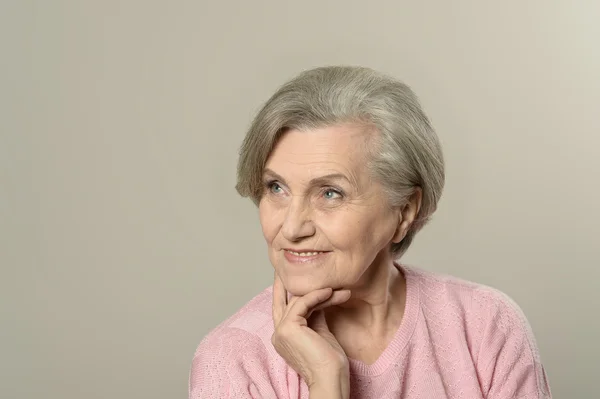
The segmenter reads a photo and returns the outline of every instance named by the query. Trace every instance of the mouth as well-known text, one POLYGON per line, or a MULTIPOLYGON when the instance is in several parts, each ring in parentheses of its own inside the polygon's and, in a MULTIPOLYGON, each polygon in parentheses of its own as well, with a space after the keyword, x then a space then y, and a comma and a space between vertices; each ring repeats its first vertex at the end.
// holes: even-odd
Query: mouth
POLYGON ((305 257, 318 255, 319 254, 329 252, 327 251, 295 251, 287 249, 285 249, 285 251, 293 255, 298 256, 305 257))
POLYGON ((284 255, 287 260, 291 263, 305 263, 314 261, 319 260, 331 252, 332 251, 319 251, 311 249, 296 250, 288 249, 284 249, 284 255))

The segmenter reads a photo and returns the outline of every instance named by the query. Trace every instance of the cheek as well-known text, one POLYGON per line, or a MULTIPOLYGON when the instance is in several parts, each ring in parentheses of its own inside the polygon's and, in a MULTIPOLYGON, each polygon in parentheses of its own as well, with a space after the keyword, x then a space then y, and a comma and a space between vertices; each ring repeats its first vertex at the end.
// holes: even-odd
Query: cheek
POLYGON ((330 241, 337 249, 349 252, 362 254, 363 256, 370 257, 372 252, 377 252, 391 240, 394 229, 390 229, 391 224, 388 216, 384 217, 375 209, 373 213, 365 212, 357 212, 349 214, 342 214, 329 218, 321 224, 323 230, 326 234, 330 241))
POLYGON ((271 244, 277 235, 281 224, 278 216, 280 212, 277 212, 269 203, 265 201, 259 205, 259 218, 262 230, 264 237, 268 244, 271 244))
POLYGON ((332 212, 328 213, 321 213, 318 217, 318 225, 321 235, 325 236, 327 240, 335 249, 346 252, 354 250, 362 235, 362 230, 361 221, 356 217, 357 215, 345 212, 332 212))

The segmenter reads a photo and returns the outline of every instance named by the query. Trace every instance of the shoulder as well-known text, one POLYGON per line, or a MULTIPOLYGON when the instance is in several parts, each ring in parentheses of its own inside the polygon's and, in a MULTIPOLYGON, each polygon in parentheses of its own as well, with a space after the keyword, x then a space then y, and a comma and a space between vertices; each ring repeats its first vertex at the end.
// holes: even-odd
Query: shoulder
POLYGON ((273 363, 279 361, 269 341, 273 332, 271 310, 271 288, 267 288, 251 300, 233 315, 224 321, 211 331, 202 339, 195 352, 193 359, 189 377, 189 390, 190 398, 214 397, 217 392, 224 397, 246 397, 256 386, 257 381, 268 379, 268 371, 273 369, 273 363))
POLYGON ((475 363, 482 388, 489 398, 521 397, 544 398, 549 397, 549 389, 544 369, 542 365, 536 341, 530 325, 520 306, 510 297, 502 291, 488 286, 446 275, 408 268, 407 273, 415 282, 418 287, 421 308, 425 318, 435 318, 442 322, 451 331, 453 326, 460 329, 475 363))
POLYGON ((460 320, 461 326, 472 335, 484 334, 486 329, 493 329, 498 333, 509 335, 518 335, 529 341, 534 342, 530 326, 520 306, 504 292, 492 287, 448 275, 426 271, 415 268, 407 268, 406 272, 414 281, 414 285, 418 287, 419 303, 425 317, 442 317, 448 319, 448 323, 460 320))
POLYGON ((465 315, 475 315, 480 319, 496 319, 499 324, 498 328, 508 329, 511 324, 522 325, 526 320, 524 313, 517 303, 505 293, 495 288, 467 280, 444 274, 432 272, 410 267, 404 270, 413 280, 418 288, 421 305, 434 311, 439 307, 452 307, 458 312, 465 315))

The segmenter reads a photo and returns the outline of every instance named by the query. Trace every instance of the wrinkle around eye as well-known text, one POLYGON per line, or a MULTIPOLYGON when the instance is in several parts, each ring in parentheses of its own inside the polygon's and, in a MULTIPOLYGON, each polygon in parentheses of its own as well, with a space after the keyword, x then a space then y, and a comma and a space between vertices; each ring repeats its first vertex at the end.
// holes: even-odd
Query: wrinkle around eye
POLYGON ((322 191, 322 196, 327 200, 332 200, 330 201, 336 200, 340 200, 344 198, 345 198, 345 196, 342 191, 332 188, 326 188, 326 189, 322 191), (331 193, 335 196, 333 197, 326 197, 326 193, 331 193))

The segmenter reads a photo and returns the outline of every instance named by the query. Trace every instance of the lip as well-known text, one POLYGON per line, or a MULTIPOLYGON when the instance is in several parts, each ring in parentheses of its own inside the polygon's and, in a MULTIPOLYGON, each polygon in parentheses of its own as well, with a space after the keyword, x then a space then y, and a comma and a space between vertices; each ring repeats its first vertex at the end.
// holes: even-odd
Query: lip
POLYGON ((312 249, 283 249, 284 256, 288 262, 296 264, 304 264, 312 262, 319 261, 326 257, 331 251, 319 251, 312 249), (316 254, 307 256, 303 256, 297 255, 291 252, 301 253, 305 253, 316 252, 316 254))

